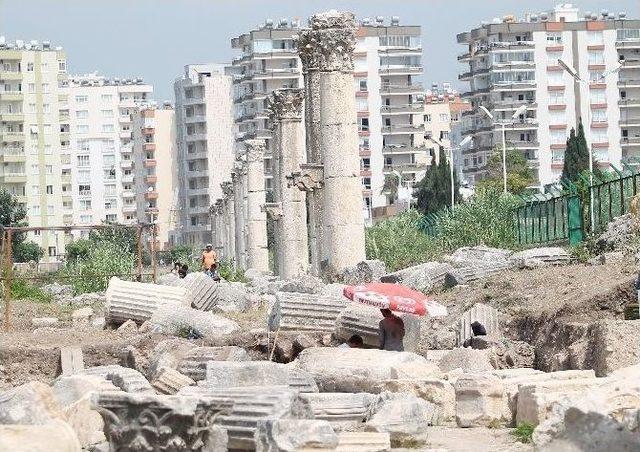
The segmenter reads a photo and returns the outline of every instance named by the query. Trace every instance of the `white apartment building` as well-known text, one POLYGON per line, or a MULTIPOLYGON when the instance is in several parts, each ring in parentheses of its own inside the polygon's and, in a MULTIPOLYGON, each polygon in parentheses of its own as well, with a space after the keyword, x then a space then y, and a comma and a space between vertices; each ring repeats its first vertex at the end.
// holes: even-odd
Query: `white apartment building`
MULTIPOLYGON (((49 42, 25 41, 6 42, 4 37, 0 37, 0 185, 14 195, 27 212, 28 225, 32 227, 61 226, 63 222, 63 187, 62 168, 69 142, 69 119, 59 113, 64 108, 65 96, 60 87, 67 78, 65 54, 60 47, 52 48, 49 42)), ((45 251, 45 259, 54 260, 56 256, 64 252, 65 232, 37 232, 28 234, 28 239, 37 242, 45 251)))
POLYGON ((151 85, 144 84, 141 79, 109 79, 93 74, 78 76, 71 76, 64 91, 67 95, 68 105, 63 114, 69 118, 70 132, 70 151, 62 170, 71 176, 71 183, 66 185, 65 193, 71 195, 72 202, 65 204, 64 214, 69 219, 68 224, 85 225, 101 224, 105 222, 131 224, 136 222, 136 208, 134 170, 132 157, 131 116, 138 108, 148 102, 153 89, 151 85))
POLYGON ((176 102, 175 106, 179 200, 177 229, 171 233, 171 242, 201 245, 211 242, 210 207, 217 199, 222 197, 221 183, 229 179, 235 156, 234 151, 234 127, 231 77, 224 74, 224 66, 215 64, 187 65, 183 76, 175 81, 174 86, 176 102))
MULTIPOLYGON (((384 190, 385 176, 400 179, 403 198, 411 197, 413 183, 425 172, 428 159, 424 142, 422 86, 417 80, 422 75, 420 26, 401 26, 397 17, 393 17, 387 25, 381 16, 374 20, 364 19, 360 22, 354 56, 354 72, 360 142, 361 172, 363 187, 363 214, 368 221, 393 201, 388 190, 384 190)), ((242 141, 249 138, 265 138, 269 149, 270 133, 266 111, 266 96, 277 88, 302 87, 301 63, 297 55, 293 38, 302 29, 299 22, 284 19, 275 24, 269 19, 261 26, 232 40, 232 48, 240 50, 243 54, 233 61, 227 72, 233 75, 237 150, 243 149, 242 141)), ((270 189, 271 158, 268 152, 264 160, 267 175, 266 188, 270 189)))
POLYGON ((157 243, 156 249, 163 250, 169 248, 169 231, 175 230, 176 210, 178 202, 177 183, 178 179, 177 168, 175 112, 171 104, 165 104, 161 109, 154 106, 143 107, 132 114, 133 161, 137 215, 137 222, 142 223, 155 223, 157 227, 156 239, 157 243))
POLYGON ((457 58, 469 67, 459 78, 470 83, 470 90, 462 95, 471 102, 473 110, 464 114, 463 134, 473 136, 473 146, 462 153, 467 164, 463 170, 471 183, 483 176, 483 168, 488 156, 496 146, 501 146, 501 123, 506 123, 507 145, 519 149, 528 159, 542 186, 556 182, 561 175, 566 141, 569 131, 582 118, 587 139, 599 164, 605 166, 612 164, 616 166, 638 154, 640 106, 637 101, 640 75, 638 61, 640 20, 628 20, 623 12, 617 18, 607 13, 581 15, 570 3, 556 6, 553 11, 526 15, 522 20, 509 15, 458 35, 458 42, 467 46, 467 52, 457 58), (558 63, 559 59, 574 68, 582 82, 578 82, 558 63), (527 110, 514 120, 512 116, 521 105, 527 105, 527 110), (487 108, 494 116, 493 122, 481 111, 480 106, 487 108), (618 60, 624 56, 626 65, 620 71, 618 60))

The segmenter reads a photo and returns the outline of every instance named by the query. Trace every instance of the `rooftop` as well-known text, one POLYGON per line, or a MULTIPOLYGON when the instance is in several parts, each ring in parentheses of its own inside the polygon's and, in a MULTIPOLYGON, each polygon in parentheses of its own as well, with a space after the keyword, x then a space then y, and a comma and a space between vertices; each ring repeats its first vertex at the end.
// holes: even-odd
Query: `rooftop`
POLYGON ((25 41, 23 40, 15 40, 14 42, 6 41, 5 36, 0 36, 0 50, 20 50, 43 51, 60 51, 64 49, 60 46, 52 48, 50 41, 44 41, 40 42, 36 40, 25 41))
POLYGON ((70 75, 68 79, 68 86, 84 86, 88 87, 111 86, 141 85, 145 85, 145 84, 142 78, 107 78, 96 73, 89 73, 91 74, 74 75, 70 75))

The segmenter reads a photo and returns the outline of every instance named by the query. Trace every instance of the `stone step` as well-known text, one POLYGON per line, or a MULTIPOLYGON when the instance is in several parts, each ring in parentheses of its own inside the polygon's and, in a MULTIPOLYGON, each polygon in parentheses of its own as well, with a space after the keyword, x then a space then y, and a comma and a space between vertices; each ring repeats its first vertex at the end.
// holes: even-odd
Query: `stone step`
POLYGON ((341 299, 337 297, 289 292, 277 292, 276 297, 276 302, 272 308, 269 317, 269 327, 270 331, 281 330, 290 330, 332 332, 334 328, 336 318, 346 305, 346 299, 341 299))
POLYGON ((81 347, 77 346, 73 346, 71 347, 62 347, 60 350, 60 358, 62 374, 64 376, 72 375, 81 372, 84 368, 84 364, 83 355, 81 347))
POLYGON ((170 303, 183 304, 188 303, 187 292, 185 288, 125 281, 113 276, 110 281, 106 293, 106 302, 105 309, 107 321, 114 325, 119 325, 130 319, 140 324, 150 319, 152 315, 160 304, 170 303))
POLYGON ((111 382, 116 386, 126 392, 135 393, 155 393, 154 389, 144 376, 136 370, 118 365, 106 365, 87 368, 83 370, 80 374, 85 375, 95 375, 100 376, 111 382))

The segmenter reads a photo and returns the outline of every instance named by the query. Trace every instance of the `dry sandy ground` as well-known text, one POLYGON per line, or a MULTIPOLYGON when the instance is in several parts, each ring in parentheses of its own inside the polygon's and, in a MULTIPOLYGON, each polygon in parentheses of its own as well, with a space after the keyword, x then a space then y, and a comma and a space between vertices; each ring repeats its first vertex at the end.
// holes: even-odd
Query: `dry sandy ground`
POLYGON ((466 429, 450 427, 428 427, 427 431, 428 443, 427 448, 436 449, 444 449, 448 452, 528 452, 534 450, 532 445, 518 442, 512 434, 510 429, 470 428, 466 429))

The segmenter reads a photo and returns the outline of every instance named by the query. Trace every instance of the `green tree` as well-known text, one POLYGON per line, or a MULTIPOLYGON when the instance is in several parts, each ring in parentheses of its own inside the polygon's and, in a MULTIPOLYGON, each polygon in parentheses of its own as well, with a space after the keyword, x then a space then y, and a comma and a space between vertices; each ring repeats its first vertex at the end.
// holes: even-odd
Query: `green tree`
POLYGON ((580 120, 579 122, 577 135, 574 128, 571 129, 566 146, 562 178, 572 181, 576 181, 581 173, 589 170, 589 149, 586 140, 582 121, 580 120))
POLYGON ((395 174, 385 174, 384 184, 382 190, 383 193, 388 191, 391 198, 391 202, 392 204, 397 201, 399 184, 399 177, 395 174))
MULTIPOLYGON (((525 156, 518 150, 514 148, 507 148, 506 152, 507 174, 507 192, 517 195, 526 192, 528 187, 536 183, 535 175, 532 169, 528 166, 528 162, 525 156)), ((504 183, 502 153, 502 148, 496 148, 487 161, 486 166, 487 175, 477 184, 479 188, 501 192, 503 191, 504 183)))
POLYGON ((40 246, 34 242, 30 241, 24 241, 18 243, 14 245, 13 250, 13 258, 15 262, 28 262, 32 261, 37 262, 42 258, 44 254, 44 250, 40 246))
POLYGON ((69 262, 73 262, 87 258, 91 249, 93 245, 93 242, 87 239, 79 239, 65 246, 66 260, 69 262))
MULTIPOLYGON (((0 225, 4 227, 14 226, 12 227, 26 226, 26 211, 6 189, 0 187, 0 225)), ((12 233, 12 243, 14 260, 16 256, 16 250, 18 250, 20 244, 25 240, 25 233, 12 233)), ((4 237, 0 237, 0 243, 4 237)))
MULTIPOLYGON (((439 155, 439 161, 437 164, 433 163, 427 170, 424 177, 417 185, 413 195, 417 198, 416 206, 419 211, 426 214, 438 211, 451 205, 451 168, 445 154, 444 148, 440 146, 439 155)), ((454 173, 454 180, 455 192, 454 196, 455 202, 459 202, 461 198, 459 190, 459 186, 456 175, 454 173)))

